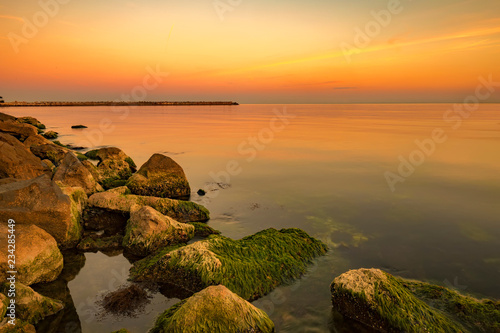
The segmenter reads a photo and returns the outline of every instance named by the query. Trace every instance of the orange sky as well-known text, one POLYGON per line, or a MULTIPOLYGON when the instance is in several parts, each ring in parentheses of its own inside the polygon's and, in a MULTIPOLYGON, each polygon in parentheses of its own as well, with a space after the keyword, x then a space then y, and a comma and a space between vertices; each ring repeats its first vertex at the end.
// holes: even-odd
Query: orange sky
MULTIPOLYGON (((1 70, 0 93, 6 101, 21 100, 108 100, 125 99, 134 92, 144 100, 234 100, 244 103, 444 102, 461 101, 474 92, 479 77, 491 75, 500 83, 500 4, 499 0, 467 1, 356 0, 348 2, 339 0, 287 1, 243 0, 239 1, 207 0, 194 0, 186 4, 180 1, 125 1, 29 0, 21 3, 0 4, 0 28, 1 70), (170 73, 158 84, 144 91, 143 82, 148 75, 148 68, 170 73), (346 50, 356 47, 356 37, 361 43, 354 54, 346 50), (377 21, 372 13, 379 13, 385 21, 377 21), (359 30, 368 36, 360 39, 359 30)), ((500 93, 495 93, 488 102, 500 102, 500 93)))

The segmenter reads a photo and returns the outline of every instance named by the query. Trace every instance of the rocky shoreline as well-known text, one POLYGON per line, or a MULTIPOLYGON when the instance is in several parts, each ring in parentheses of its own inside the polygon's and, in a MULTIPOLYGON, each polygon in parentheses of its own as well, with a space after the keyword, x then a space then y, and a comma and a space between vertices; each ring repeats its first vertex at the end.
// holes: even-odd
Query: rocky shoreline
MULTIPOLYGON (((140 303, 146 294, 141 291, 141 284, 172 285, 184 291, 184 300, 161 313, 149 332, 275 332, 274 324, 265 312, 254 307, 250 302, 267 294, 277 287, 301 277, 313 259, 326 253, 326 245, 299 229, 267 229, 239 240, 227 238, 206 224, 211 215, 206 208, 189 200, 191 189, 182 167, 165 155, 155 154, 139 168, 127 154, 117 147, 100 148, 82 154, 55 141, 57 133, 45 130, 45 126, 33 117, 16 118, 0 112, 0 236, 2 247, 0 251, 0 319, 0 332, 54 332, 63 327, 68 331, 81 332, 80 322, 67 285, 85 264, 84 252, 107 251, 122 251, 133 263, 130 273, 131 288, 120 290, 107 298, 109 305, 118 304, 120 311, 128 311, 119 300, 129 294, 140 303), (15 234, 15 326, 9 323, 12 306, 9 259, 13 252, 7 250, 11 234, 15 234)), ((382 332, 500 332, 500 301, 478 300, 439 286, 399 278, 377 269, 359 269, 346 272, 335 278, 331 286, 332 307, 344 316, 382 332)))

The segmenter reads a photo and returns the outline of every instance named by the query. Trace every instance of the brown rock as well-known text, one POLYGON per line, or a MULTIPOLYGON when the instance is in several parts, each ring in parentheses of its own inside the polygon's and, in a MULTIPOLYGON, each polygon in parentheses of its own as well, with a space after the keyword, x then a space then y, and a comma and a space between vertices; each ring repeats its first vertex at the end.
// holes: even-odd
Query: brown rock
POLYGON ((100 177, 95 177, 105 189, 109 189, 125 185, 126 181, 132 176, 132 173, 136 171, 136 166, 132 159, 121 150, 118 148, 110 147, 90 151, 85 154, 88 158, 95 160, 99 160, 96 170, 100 177))
POLYGON ((57 169, 53 177, 53 181, 64 186, 77 187, 81 187, 88 196, 99 191, 103 191, 103 189, 94 178, 91 173, 79 160, 73 152, 68 152, 57 169))
POLYGON ((39 129, 44 129, 46 128, 44 124, 43 124, 37 119, 33 117, 29 116, 25 116, 25 117, 16 118, 19 123, 23 123, 31 125, 39 129))
POLYGON ((169 157, 159 154, 154 154, 139 170, 139 171, 128 180, 127 185, 133 194, 166 198, 188 198, 190 194, 190 187, 182 167, 169 157))
POLYGON ((0 132, 6 133, 11 135, 15 137, 21 141, 23 141, 27 138, 32 135, 37 135, 38 131, 37 128, 31 125, 27 124, 20 123, 16 121, 12 121, 6 120, 8 121, 0 121, 0 132))
POLYGON ((0 133, 0 178, 7 178, 9 177, 22 180, 33 178, 51 172, 41 163, 40 159, 35 156, 20 142, 11 135, 0 133))
MULTIPOLYGON (((42 229, 34 225, 19 224, 20 220, 14 220, 16 222, 13 233, 15 236, 15 269, 18 273, 16 275, 16 280, 26 285, 29 285, 37 283, 54 281, 58 277, 62 270, 63 266, 63 257, 54 238, 42 229)), ((9 266, 12 262, 8 261, 10 254, 7 247, 8 241, 8 236, 12 234, 6 223, 0 223, 0 236, 1 244, 5 245, 0 250, 0 276, 2 281, 6 281, 7 271, 12 270, 9 266)), ((7 223, 8 219, 3 220, 7 223)))
POLYGON ((46 175, 43 175, 30 180, 25 180, 0 186, 0 221, 6 221, 10 219, 16 220, 17 225, 28 224, 34 224, 45 230, 54 237, 59 245, 63 248, 68 248, 76 245, 81 238, 82 228, 80 222, 80 218, 81 212, 78 211, 82 201, 86 200, 86 196, 83 190, 73 190, 72 196, 65 195, 61 189, 46 175))
POLYGON ((35 155, 41 159, 47 159, 53 162, 57 167, 64 157, 70 150, 67 148, 51 143, 48 144, 44 144, 36 146, 31 146, 30 151, 35 155))
POLYGON ((32 147, 37 146, 48 144, 54 144, 49 140, 48 140, 41 135, 34 135, 30 136, 23 142, 25 146, 29 149, 32 147))
POLYGON ((17 118, 13 116, 0 112, 0 121, 15 121, 17 118))

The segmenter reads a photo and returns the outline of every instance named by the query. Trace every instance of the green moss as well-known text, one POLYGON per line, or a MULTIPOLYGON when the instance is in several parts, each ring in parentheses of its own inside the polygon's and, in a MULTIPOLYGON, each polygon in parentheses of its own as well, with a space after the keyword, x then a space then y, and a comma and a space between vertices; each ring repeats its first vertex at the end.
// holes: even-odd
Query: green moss
POLYGON ((54 140, 53 143, 59 146, 66 148, 68 148, 68 146, 63 144, 59 141, 58 140, 54 140))
POLYGON ((168 282, 180 285, 188 289, 195 290, 217 284, 222 284, 235 293, 248 300, 255 299, 268 293, 279 285, 290 282, 305 273, 308 264, 315 257, 323 254, 328 250, 324 244, 308 235, 300 229, 283 229, 279 231, 272 229, 267 229, 256 234, 236 241, 219 235, 212 235, 206 240, 200 241, 158 257, 152 258, 147 258, 147 264, 139 262, 134 265, 131 270, 131 277, 138 281, 151 279, 161 282, 168 282))
POLYGON ((78 152, 76 152, 76 154, 77 158, 81 161, 88 160, 88 157, 83 154, 82 154, 78 152))
POLYGON ((86 151, 85 156, 92 160, 99 160, 99 159, 97 155, 98 154, 98 150, 92 150, 87 152, 86 151))
POLYGON ((53 131, 49 131, 42 135, 47 139, 56 139, 58 137, 58 133, 53 131))
POLYGON ((134 194, 146 196, 154 196, 164 198, 177 198, 188 197, 190 193, 190 188, 189 183, 185 178, 173 173, 162 173, 149 178, 143 178, 139 181, 133 178, 126 184, 134 194))
POLYGON ((202 237, 208 237, 209 235, 218 234, 222 233, 218 230, 216 230, 209 226, 205 223, 197 222, 189 222, 188 224, 194 225, 195 229, 195 236, 202 237))
POLYGON ((125 157, 125 162, 127 162, 129 164, 130 168, 135 170, 137 168, 135 162, 131 159, 133 158, 128 157, 126 159, 125 157))

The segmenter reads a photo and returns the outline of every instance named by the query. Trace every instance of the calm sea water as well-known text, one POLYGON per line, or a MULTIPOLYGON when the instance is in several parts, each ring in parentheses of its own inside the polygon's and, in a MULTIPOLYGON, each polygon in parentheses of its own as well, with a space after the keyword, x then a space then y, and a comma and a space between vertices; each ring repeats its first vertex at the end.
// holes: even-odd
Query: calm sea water
MULTIPOLYGON (((331 311, 329 285, 335 277, 350 269, 376 267, 404 277, 423 280, 455 288, 479 297, 500 298, 500 149, 500 104, 483 104, 466 119, 448 121, 442 118, 452 106, 445 104, 402 105, 255 105, 196 107, 142 107, 113 109, 109 107, 13 108, 3 110, 16 116, 32 115, 60 134, 60 142, 87 146, 118 146, 133 158, 140 167, 153 153, 164 153, 182 165, 193 189, 192 200, 204 204, 211 212, 210 225, 229 237, 237 239, 266 228, 298 227, 329 244, 329 254, 315 261, 305 276, 292 285, 282 287, 253 303, 266 311, 275 323, 278 332, 346 332, 358 329, 331 311), (403 168, 392 190, 384 175, 390 171, 394 180, 402 160, 413 162, 416 166, 403 168), (208 195, 202 198, 195 194, 198 188, 209 189, 208 195), (70 125, 87 124, 88 130, 71 130, 70 125), (433 132, 439 134, 431 144, 433 132)), ((130 263, 120 254, 107 255, 86 253, 86 264, 68 285, 84 332, 106 332, 124 327, 134 332, 146 332, 157 315, 178 300, 158 294, 138 318, 95 317, 99 310, 92 306, 96 296, 125 283, 130 263)))

